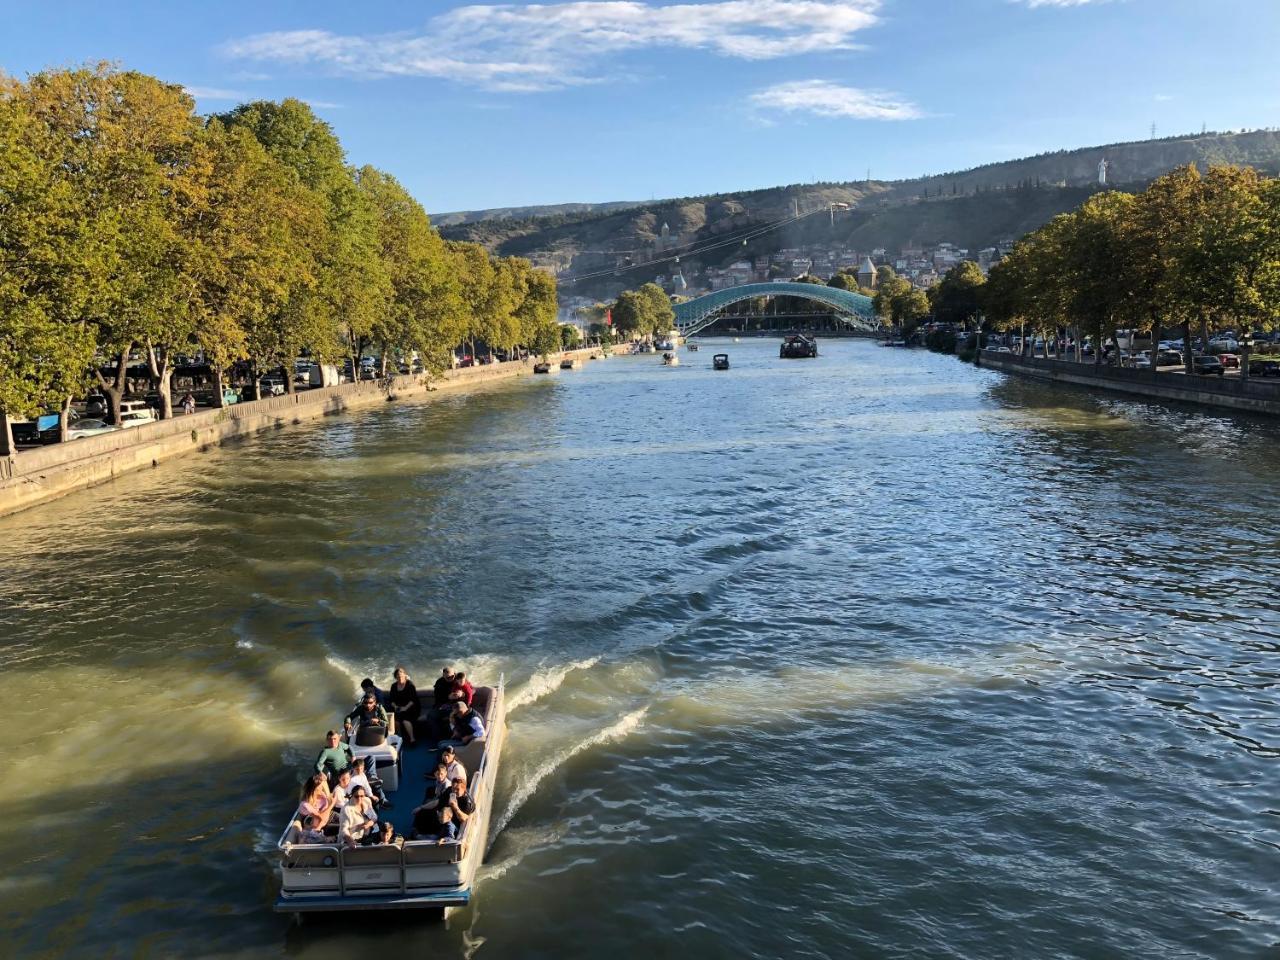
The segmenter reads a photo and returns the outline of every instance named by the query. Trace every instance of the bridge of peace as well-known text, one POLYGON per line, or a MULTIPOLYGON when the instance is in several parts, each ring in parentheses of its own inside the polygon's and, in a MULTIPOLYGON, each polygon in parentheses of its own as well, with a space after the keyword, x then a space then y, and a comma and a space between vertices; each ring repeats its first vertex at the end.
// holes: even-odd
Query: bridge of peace
POLYGON ((746 284, 713 292, 673 305, 677 329, 685 336, 691 336, 705 329, 718 320, 723 309, 736 303, 763 297, 790 297, 807 300, 830 308, 838 323, 852 330, 875 331, 879 326, 871 299, 862 294, 818 284, 784 281, 746 284))

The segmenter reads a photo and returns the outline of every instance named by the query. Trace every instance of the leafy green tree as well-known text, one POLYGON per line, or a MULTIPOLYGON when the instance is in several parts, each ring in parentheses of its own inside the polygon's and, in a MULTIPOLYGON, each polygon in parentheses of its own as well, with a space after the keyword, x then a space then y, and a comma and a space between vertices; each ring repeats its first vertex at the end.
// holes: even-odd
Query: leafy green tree
POLYGON ((987 280, 977 264, 966 260, 949 269, 941 281, 927 293, 934 318, 939 322, 962 326, 972 321, 981 310, 981 291, 987 280))
POLYGON ((675 315, 669 297, 656 283, 646 283, 639 288, 638 292, 646 304, 646 315, 648 326, 648 331, 656 335, 664 335, 675 327, 675 315))

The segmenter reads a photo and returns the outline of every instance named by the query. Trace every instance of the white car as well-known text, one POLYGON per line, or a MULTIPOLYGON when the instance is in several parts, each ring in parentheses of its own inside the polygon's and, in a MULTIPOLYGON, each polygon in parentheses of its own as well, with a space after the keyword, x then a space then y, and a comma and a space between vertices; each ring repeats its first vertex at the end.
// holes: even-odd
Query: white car
POLYGON ((264 395, 273 396, 282 396, 286 391, 286 386, 282 378, 278 376, 269 376, 261 378, 261 390, 264 395))
POLYGON ((113 431, 117 428, 98 419, 81 418, 69 425, 67 435, 69 440, 77 439, 99 435, 113 431))
POLYGON ((150 408, 122 411, 119 425, 121 429, 136 427, 155 422, 154 412, 150 408))

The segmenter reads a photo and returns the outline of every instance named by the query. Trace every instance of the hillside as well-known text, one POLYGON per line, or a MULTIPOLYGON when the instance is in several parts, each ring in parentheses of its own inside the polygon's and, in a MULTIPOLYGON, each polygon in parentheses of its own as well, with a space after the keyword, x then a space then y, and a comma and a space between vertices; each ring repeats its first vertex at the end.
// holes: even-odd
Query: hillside
POLYGON ((810 217, 737 246, 725 246, 684 261, 684 270, 720 265, 747 254, 757 255, 809 243, 843 243, 861 251, 881 246, 894 251, 907 243, 930 244, 946 241, 974 250, 1023 234, 1076 205, 1098 188, 1098 163, 1108 161, 1108 187, 1136 191, 1156 177, 1182 164, 1232 163, 1250 165, 1271 174, 1280 173, 1280 131, 1265 130, 1239 133, 1211 133, 1061 151, 909 180, 806 184, 636 204, 568 205, 523 208, 536 216, 481 217, 486 211, 454 215, 465 218, 448 225, 437 219, 444 237, 479 242, 499 254, 527 256, 539 263, 578 275, 606 271, 608 275, 578 282, 575 293, 606 296, 622 286, 648 280, 668 269, 665 265, 631 268, 627 265, 655 259, 663 251, 662 225, 669 226, 668 253, 709 242, 722 235, 789 218, 793 213, 826 210, 831 203, 849 204, 832 219, 826 214, 810 217))
POLYGON ((463 225, 488 220, 521 220, 542 217, 611 212, 640 205, 641 201, 615 201, 602 203, 567 203, 551 205, 493 208, 474 211, 463 211, 431 214, 431 221, 440 227, 463 225))

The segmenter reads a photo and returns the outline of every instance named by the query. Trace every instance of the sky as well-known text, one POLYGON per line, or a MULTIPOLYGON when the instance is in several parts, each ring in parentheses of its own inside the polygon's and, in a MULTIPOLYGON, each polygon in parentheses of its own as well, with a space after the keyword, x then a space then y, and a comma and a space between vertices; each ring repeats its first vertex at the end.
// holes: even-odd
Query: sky
POLYGON ((44 69, 106 60, 188 86, 202 112, 220 112, 244 100, 298 97, 335 128, 354 164, 372 164, 398 177, 430 212, 519 205, 676 197, 823 180, 892 179, 953 170, 1052 150, 1128 140, 1190 132, 1280 126, 1280 0, 900 0, 585 0, 536 4, 223 0, 200 3, 0 0, 0 69, 19 77, 44 69))

